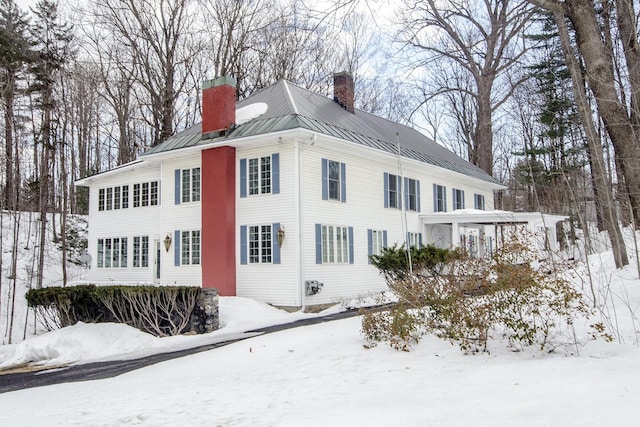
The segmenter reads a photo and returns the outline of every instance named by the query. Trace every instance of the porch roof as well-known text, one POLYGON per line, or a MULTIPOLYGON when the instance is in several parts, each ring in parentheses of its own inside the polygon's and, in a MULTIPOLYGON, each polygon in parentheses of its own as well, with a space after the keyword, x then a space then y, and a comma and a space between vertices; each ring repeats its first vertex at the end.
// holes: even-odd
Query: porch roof
POLYGON ((563 221, 569 218, 568 216, 545 214, 538 212, 517 212, 498 210, 488 210, 461 209, 450 212, 442 212, 420 215, 423 224, 459 224, 464 223, 468 224, 499 225, 529 224, 537 226, 555 226, 556 223, 563 221))

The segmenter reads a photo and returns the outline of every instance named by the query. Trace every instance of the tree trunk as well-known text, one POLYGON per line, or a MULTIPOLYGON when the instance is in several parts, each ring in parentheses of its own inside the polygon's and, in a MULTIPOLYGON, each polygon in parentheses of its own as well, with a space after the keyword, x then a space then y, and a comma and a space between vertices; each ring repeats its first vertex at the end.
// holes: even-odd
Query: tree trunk
POLYGON ((585 131, 589 156, 591 165, 592 180, 594 185, 594 192, 599 196, 603 219, 603 224, 609 235, 613 251, 616 267, 621 268, 629 263, 623 238, 619 226, 618 216, 615 207, 615 203, 607 177, 607 172, 604 161, 603 148, 593 123, 589 104, 587 99, 585 86, 578 62, 575 57, 572 50, 564 16, 557 12, 553 12, 567 66, 570 72, 573 84, 577 108, 585 131))
POLYGON ((638 144, 635 129, 629 118, 626 107, 618 100, 613 69, 600 35, 600 28, 597 22, 593 3, 589 0, 570 0, 565 3, 565 13, 574 26, 578 48, 584 58, 588 83, 595 96, 599 114, 604 123, 613 145, 617 159, 619 158, 627 192, 636 223, 640 218, 640 148, 638 144))

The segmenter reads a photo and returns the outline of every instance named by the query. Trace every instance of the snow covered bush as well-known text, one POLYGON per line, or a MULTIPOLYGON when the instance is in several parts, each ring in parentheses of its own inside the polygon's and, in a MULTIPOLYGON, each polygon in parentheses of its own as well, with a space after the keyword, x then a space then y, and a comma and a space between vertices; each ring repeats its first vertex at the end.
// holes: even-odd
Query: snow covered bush
MULTIPOLYGON (((380 342, 388 342, 395 348, 406 350, 425 333, 430 333, 459 345, 464 352, 488 351, 487 344, 492 337, 504 337, 513 349, 520 350, 525 346, 535 346, 542 351, 553 351, 557 346, 565 344, 575 318, 589 316, 590 312, 582 295, 563 276, 563 265, 546 262, 543 267, 532 267, 538 265, 537 254, 525 240, 515 238, 506 242, 488 258, 474 258, 458 253, 438 252, 436 268, 427 268, 419 264, 413 264, 413 274, 408 271, 389 273, 388 265, 399 265, 397 260, 407 256, 404 249, 392 248, 379 257, 372 257, 372 263, 380 269, 400 304, 390 312, 372 311, 363 313, 362 331, 370 346, 380 342)), ((435 253, 436 249, 427 247, 419 250, 412 247, 412 253, 435 253)))

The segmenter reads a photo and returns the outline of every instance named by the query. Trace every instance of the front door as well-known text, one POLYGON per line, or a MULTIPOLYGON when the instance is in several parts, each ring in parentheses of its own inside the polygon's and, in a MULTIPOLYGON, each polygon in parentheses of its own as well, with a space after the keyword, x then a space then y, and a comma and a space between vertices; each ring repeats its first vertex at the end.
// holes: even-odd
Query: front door
POLYGON ((161 244, 160 240, 155 240, 154 243, 154 282, 159 283, 161 275, 161 244))

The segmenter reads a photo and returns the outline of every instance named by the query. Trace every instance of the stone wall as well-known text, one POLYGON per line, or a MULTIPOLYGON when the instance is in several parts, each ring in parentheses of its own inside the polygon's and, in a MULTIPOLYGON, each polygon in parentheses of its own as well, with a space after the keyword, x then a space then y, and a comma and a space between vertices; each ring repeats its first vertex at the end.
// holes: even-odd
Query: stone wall
POLYGON ((201 288, 196 301, 196 306, 191 316, 191 331, 200 334, 211 332, 217 330, 219 327, 219 316, 218 291, 214 288, 201 288))

